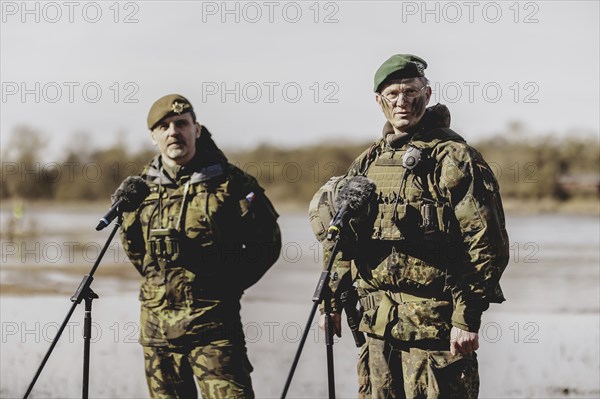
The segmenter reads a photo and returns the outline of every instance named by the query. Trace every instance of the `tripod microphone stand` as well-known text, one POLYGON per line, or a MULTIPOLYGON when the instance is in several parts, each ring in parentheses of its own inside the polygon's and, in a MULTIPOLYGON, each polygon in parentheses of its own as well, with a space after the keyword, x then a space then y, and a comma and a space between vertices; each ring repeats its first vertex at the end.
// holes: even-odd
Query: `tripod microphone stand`
POLYGON ((90 352, 92 318, 91 313, 93 300, 99 297, 91 288, 91 284, 93 280, 93 276, 100 262, 109 246, 121 223, 122 219, 121 215, 119 215, 112 231, 88 275, 84 276, 76 291, 70 299, 73 303, 48 350, 22 399, 27 399, 59 339, 70 319, 76 307, 83 301, 85 301, 84 330, 84 348, 83 369, 82 392, 82 398, 87 399, 89 387, 89 374, 90 352))
POLYGON ((332 310, 330 301, 331 297, 331 291, 329 287, 330 273, 336 256, 338 251, 339 237, 337 237, 328 262, 327 268, 321 274, 316 288, 312 298, 313 304, 298 348, 285 384, 281 399, 285 399, 298 362, 308 335, 309 329, 319 304, 324 300, 325 326, 325 337, 327 358, 328 374, 328 393, 330 399, 335 398, 334 367, 333 361, 334 327, 330 314, 332 310))

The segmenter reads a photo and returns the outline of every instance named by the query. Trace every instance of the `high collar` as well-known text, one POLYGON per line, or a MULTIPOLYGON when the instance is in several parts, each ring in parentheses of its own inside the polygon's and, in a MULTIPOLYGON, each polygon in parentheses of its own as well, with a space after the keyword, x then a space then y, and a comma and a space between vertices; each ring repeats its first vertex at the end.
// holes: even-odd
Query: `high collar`
POLYGON ((186 179, 194 173, 200 171, 204 168, 217 164, 226 164, 228 160, 224 154, 217 146, 213 140, 210 132, 203 125, 200 136, 195 143, 195 155, 187 164, 170 166, 164 163, 161 155, 156 156, 149 166, 148 175, 159 179, 165 181, 165 178, 174 183, 179 183, 182 179, 186 179))
POLYGON ((425 113, 417 125, 416 125, 407 132, 399 133, 395 133, 392 125, 388 122, 384 125, 382 134, 387 143, 393 148, 400 148, 418 133, 422 133, 437 128, 447 128, 450 126, 451 118, 448 108, 444 105, 439 103, 426 109, 425 113))

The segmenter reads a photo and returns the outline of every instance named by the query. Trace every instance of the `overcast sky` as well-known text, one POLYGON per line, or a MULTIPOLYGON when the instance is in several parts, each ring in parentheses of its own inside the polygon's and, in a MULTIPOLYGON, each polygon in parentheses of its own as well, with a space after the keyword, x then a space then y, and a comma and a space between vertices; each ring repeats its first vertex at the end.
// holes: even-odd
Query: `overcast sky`
POLYGON ((574 129, 599 132, 599 1, 517 1, 477 2, 368 1, 226 2, 159 1, 37 2, 3 1, 1 33, 1 143, 4 147, 15 127, 24 124, 38 129, 50 138, 50 153, 59 156, 75 132, 89 132, 91 147, 106 147, 120 140, 134 150, 149 142, 145 121, 150 104, 161 95, 176 92, 187 96, 194 105, 201 122, 212 131, 218 144, 226 148, 252 147, 261 143, 292 146, 342 138, 366 142, 377 137, 385 120, 376 106, 372 89, 373 73, 386 58, 395 53, 414 53, 426 59, 435 100, 450 106, 454 128, 471 141, 505 130, 510 121, 521 121, 534 132, 564 134, 574 129))

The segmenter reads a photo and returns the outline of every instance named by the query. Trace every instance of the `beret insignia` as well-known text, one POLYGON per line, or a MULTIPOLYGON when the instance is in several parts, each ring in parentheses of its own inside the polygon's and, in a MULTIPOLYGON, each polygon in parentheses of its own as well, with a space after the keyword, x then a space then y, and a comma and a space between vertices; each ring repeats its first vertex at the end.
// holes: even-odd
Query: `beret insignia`
POLYGON ((412 63, 414 63, 420 76, 424 76, 424 72, 425 68, 423 64, 419 62, 415 61, 412 63))
POLYGON ((178 114, 181 114, 184 110, 184 109, 189 107, 189 104, 182 103, 178 102, 174 102, 171 107, 172 111, 178 114))

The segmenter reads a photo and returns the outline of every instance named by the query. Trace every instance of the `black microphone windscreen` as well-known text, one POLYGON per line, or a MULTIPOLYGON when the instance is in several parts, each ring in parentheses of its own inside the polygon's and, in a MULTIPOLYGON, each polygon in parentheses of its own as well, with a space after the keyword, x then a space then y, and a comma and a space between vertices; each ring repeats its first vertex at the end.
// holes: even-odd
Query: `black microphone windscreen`
POLYGON ((350 209, 354 210, 358 209, 368 202, 369 199, 375 191, 376 187, 375 183, 367 177, 361 176, 355 176, 350 178, 340 191, 335 201, 335 208, 338 209, 345 203, 350 209))
POLYGON ((138 176, 131 176, 126 178, 115 192, 111 198, 114 204, 115 203, 120 200, 122 201, 120 208, 123 211, 128 212, 136 210, 143 201, 149 194, 150 190, 148 185, 144 179, 138 176))

